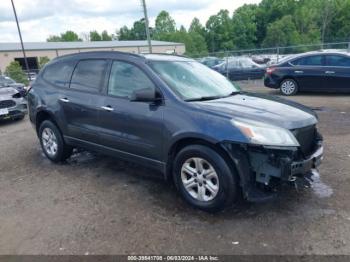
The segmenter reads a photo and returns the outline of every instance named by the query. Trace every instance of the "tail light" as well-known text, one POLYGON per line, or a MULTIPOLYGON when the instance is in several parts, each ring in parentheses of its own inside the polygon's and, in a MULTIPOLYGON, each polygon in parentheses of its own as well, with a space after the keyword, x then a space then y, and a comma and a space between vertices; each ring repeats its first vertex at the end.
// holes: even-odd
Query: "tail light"
POLYGON ((273 67, 270 67, 266 69, 266 73, 270 75, 277 69, 273 67))

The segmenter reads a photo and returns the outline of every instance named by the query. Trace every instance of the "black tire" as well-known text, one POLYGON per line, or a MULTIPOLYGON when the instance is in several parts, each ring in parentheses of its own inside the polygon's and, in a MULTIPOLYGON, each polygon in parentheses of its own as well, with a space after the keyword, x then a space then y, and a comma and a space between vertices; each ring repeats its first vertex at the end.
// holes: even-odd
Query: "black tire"
POLYGON ((287 96, 291 96, 296 95, 299 89, 298 85, 296 81, 292 79, 284 79, 280 84, 280 91, 282 95, 287 96), (289 89, 288 87, 289 85, 289 89))
POLYGON ((44 120, 40 126, 39 131, 39 138, 42 149, 47 158, 56 163, 61 162, 65 160, 71 156, 73 148, 65 143, 62 135, 60 131, 56 125, 52 122, 49 120, 44 120), (46 128, 51 129, 54 134, 56 138, 57 146, 57 150, 55 154, 53 155, 48 153, 43 144, 43 137, 42 139, 43 132, 46 128))
MULTIPOLYGON (((202 145, 192 145, 184 148, 176 155, 174 163, 173 174, 175 184, 182 197, 191 205, 196 208, 209 212, 217 212, 235 203, 239 198, 238 180, 235 171, 228 164, 222 156, 212 148, 202 145), (181 170, 184 164, 188 160, 192 158, 201 158, 211 164, 215 171, 219 180, 217 195, 212 199, 207 201, 199 200, 192 196, 186 189, 182 180, 181 174, 181 170)), ((205 194, 207 194, 207 189, 205 189, 205 194)), ((199 187, 197 187, 198 191, 199 187)))

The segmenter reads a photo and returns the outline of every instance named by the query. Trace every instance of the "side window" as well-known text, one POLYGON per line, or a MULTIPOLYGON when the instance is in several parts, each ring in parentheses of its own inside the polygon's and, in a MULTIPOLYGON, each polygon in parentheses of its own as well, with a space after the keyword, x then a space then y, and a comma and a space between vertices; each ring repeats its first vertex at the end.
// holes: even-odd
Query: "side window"
POLYGON ((326 62, 327 66, 344 67, 350 67, 350 58, 344 56, 334 55, 328 55, 330 56, 326 56, 326 62))
POLYGON ((233 61, 229 61, 228 64, 228 68, 230 69, 234 69, 239 67, 239 62, 236 60, 231 60, 233 61))
POLYGON ((126 97, 130 98, 130 97, 134 90, 137 90, 147 88, 155 88, 153 82, 147 77, 143 71, 134 65, 125 62, 119 61, 114 61, 111 70, 108 88, 108 94, 121 97, 126 97))
POLYGON ((108 62, 105 60, 81 60, 77 65, 73 73, 72 79, 71 81, 70 88, 84 91, 95 92, 99 92, 99 91, 104 83, 105 78, 107 70, 107 66, 108 62))
POLYGON ((296 65, 309 66, 322 66, 323 64, 323 56, 318 55, 316 56, 309 56, 300 58, 293 61, 292 60, 292 64, 296 65))
POLYGON ((59 87, 67 87, 68 89, 70 80, 75 64, 75 62, 71 61, 67 61, 65 62, 59 62, 52 64, 48 65, 43 73, 43 79, 44 79, 50 83, 55 85, 59 87))

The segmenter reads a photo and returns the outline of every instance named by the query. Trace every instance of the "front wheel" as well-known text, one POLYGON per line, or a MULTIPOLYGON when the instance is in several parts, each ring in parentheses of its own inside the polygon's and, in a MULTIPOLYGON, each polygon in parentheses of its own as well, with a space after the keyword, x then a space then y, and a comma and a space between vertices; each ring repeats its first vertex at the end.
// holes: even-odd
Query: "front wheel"
POLYGON ((56 162, 60 162, 66 160, 72 153, 72 147, 69 146, 64 142, 62 134, 54 123, 46 119, 40 126, 39 131, 39 137, 42 149, 45 154, 51 161, 56 162))
POLYGON ((174 177, 175 183, 182 197, 190 204, 195 207, 205 211, 212 212, 220 211, 226 207, 232 205, 238 198, 238 191, 237 176, 222 156, 216 151, 209 147, 201 145, 192 145, 184 148, 176 156, 174 164, 174 177))
POLYGON ((285 95, 286 96, 290 96, 295 95, 298 91, 298 85, 295 80, 291 79, 286 79, 282 81, 280 85, 280 90, 281 94, 285 95))

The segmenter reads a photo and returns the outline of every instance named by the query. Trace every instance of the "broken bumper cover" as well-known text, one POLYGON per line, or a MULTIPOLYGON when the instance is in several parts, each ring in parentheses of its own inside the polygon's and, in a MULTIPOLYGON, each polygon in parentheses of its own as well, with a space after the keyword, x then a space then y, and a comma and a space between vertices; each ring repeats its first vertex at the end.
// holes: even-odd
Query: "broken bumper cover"
POLYGON ((290 170, 287 169, 284 173, 288 175, 289 173, 288 180, 289 180, 296 176, 300 174, 305 174, 309 173, 311 169, 317 168, 321 163, 323 159, 323 146, 320 146, 312 155, 305 160, 299 161, 295 161, 290 164, 290 170))
POLYGON ((315 142, 315 143, 313 152, 306 157, 300 152, 300 148, 294 147, 288 148, 284 148, 244 145, 225 143, 224 146, 226 150, 235 164, 239 177, 244 196, 249 201, 256 202, 271 198, 264 193, 260 192, 262 188, 272 188, 283 182, 293 182, 298 178, 303 177, 307 177, 313 169, 318 167, 321 163, 323 159, 323 151, 322 138, 315 142))

